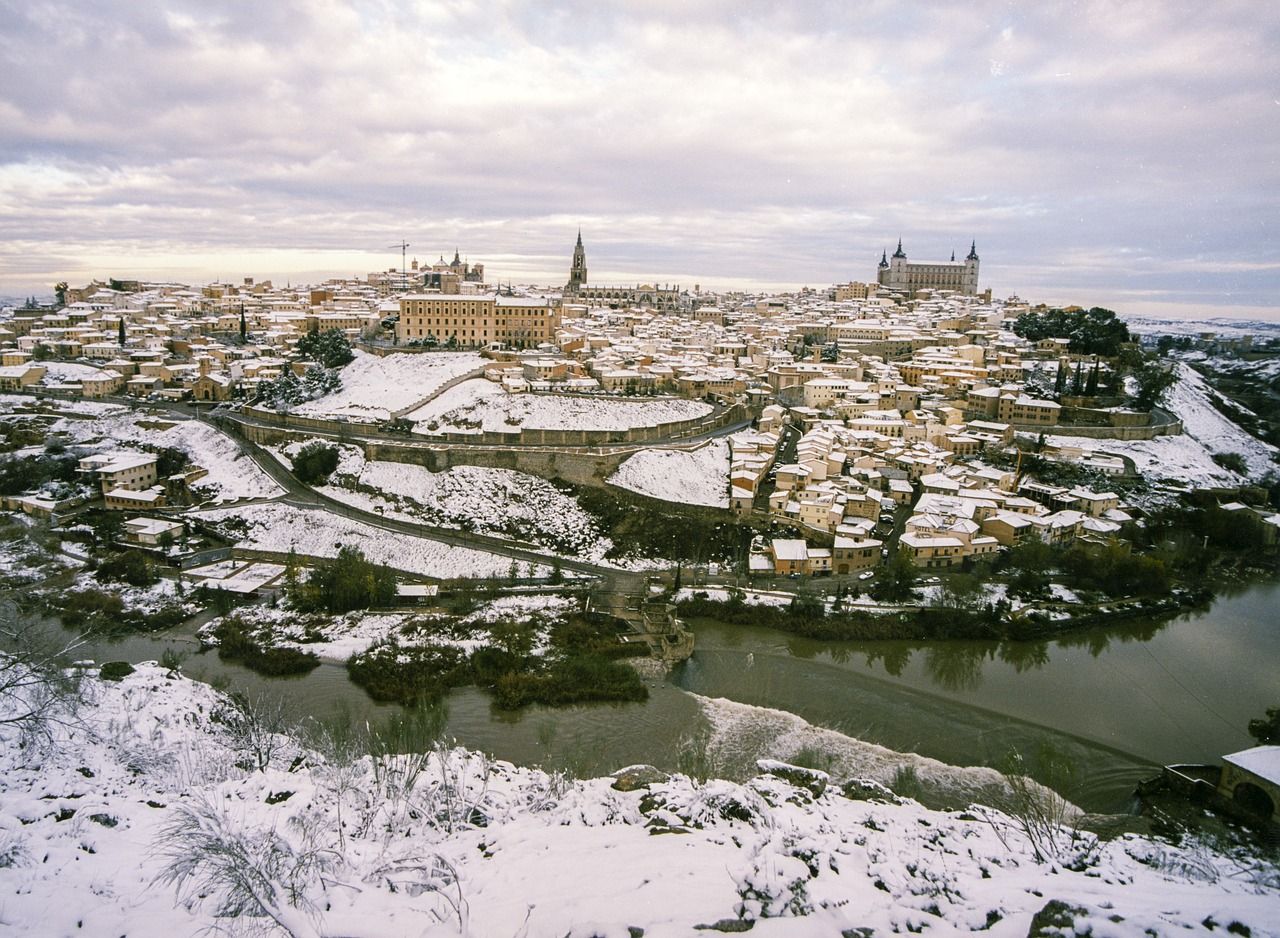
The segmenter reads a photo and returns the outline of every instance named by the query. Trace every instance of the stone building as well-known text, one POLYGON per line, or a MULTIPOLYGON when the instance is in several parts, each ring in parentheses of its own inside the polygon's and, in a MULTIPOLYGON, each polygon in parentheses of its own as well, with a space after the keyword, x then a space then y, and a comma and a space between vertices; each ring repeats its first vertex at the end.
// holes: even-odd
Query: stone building
POLYGON ((899 239, 897 249, 890 259, 884 251, 877 272, 877 283, 879 287, 908 296, 918 290, 952 291, 959 294, 974 296, 978 294, 979 257, 976 253, 976 240, 972 244, 970 252, 963 261, 956 261, 954 250, 950 262, 909 262, 899 239))

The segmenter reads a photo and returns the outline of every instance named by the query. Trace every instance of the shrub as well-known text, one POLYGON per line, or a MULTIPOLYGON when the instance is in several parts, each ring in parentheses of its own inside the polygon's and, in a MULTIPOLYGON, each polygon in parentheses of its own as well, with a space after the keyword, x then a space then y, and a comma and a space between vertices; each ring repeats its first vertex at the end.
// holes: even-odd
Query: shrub
POLYGON ((129 550, 124 552, 113 554, 100 562, 94 578, 101 582, 124 582, 137 587, 147 587, 157 582, 159 578, 154 561, 139 550, 129 550))
POLYGON ((135 669, 130 663, 123 661, 115 661, 103 664, 100 670, 100 677, 104 680, 116 682, 123 680, 123 678, 134 673, 135 669))
POLYGON ((302 447, 293 460, 293 471, 300 480, 309 485, 323 484, 338 467, 340 457, 337 447, 314 439, 302 447))
POLYGON ((288 647, 264 647, 248 631, 243 620, 233 616, 220 623, 213 631, 213 636, 219 641, 219 657, 224 660, 235 661, 256 672, 268 676, 282 676, 309 672, 321 663, 315 654, 288 647))
POLYGON ((348 660, 347 667, 350 678, 375 700, 407 705, 438 700, 447 689, 469 683, 470 673, 463 651, 453 646, 425 646, 403 647, 391 640, 374 646, 348 660))

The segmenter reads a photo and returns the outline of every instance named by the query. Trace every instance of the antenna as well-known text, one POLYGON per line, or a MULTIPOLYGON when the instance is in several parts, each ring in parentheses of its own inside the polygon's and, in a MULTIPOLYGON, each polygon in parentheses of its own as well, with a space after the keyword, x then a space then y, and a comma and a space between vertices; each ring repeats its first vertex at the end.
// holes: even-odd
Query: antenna
POLYGON ((406 289, 407 271, 405 258, 407 249, 411 245, 403 241, 386 249, 392 249, 399 248, 402 252, 402 278, 400 287, 403 292, 406 289))

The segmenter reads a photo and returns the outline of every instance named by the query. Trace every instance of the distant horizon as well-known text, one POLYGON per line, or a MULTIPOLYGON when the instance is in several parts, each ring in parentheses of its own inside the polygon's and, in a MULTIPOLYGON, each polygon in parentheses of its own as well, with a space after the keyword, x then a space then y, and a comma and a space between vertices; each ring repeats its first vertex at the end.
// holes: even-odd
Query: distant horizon
MULTIPOLYGON (((180 283, 196 287, 216 282, 240 286, 247 277, 257 282, 270 281, 276 287, 314 286, 333 279, 365 281, 369 274, 393 270, 390 264, 371 265, 363 272, 344 273, 336 267, 286 266, 279 255, 263 259, 263 266, 249 265, 241 272, 225 265, 217 269, 175 264, 146 268, 119 268, 94 273, 82 269, 80 278, 68 273, 46 284, 33 284, 16 292, 9 288, 0 290, 0 302, 23 301, 32 295, 45 301, 53 299, 53 284, 64 279, 73 287, 81 287, 95 280, 113 279, 180 283)), ((1074 291, 1066 288, 1052 289, 1052 295, 1038 295, 1029 287, 1002 290, 988 281, 984 266, 979 289, 991 288, 993 299, 1004 301, 1012 295, 1032 304, 1098 306, 1114 310, 1123 317, 1157 318, 1173 322, 1221 319, 1248 320, 1280 324, 1280 307, 1198 301, 1181 303, 1145 298, 1141 290, 1128 299, 1123 292, 1107 295, 1096 287, 1074 291)), ((589 238, 584 234, 590 283, 621 285, 675 285, 692 292, 697 285, 703 292, 772 294, 797 293, 806 288, 819 292, 849 281, 874 282, 878 252, 867 272, 860 276, 851 270, 828 280, 791 281, 757 280, 740 277, 719 277, 687 273, 652 276, 625 270, 598 270, 593 266, 589 238)), ((570 251, 566 249, 563 267, 557 274, 546 267, 547 256, 497 255, 496 261, 481 255, 469 255, 458 246, 459 253, 466 261, 483 264, 489 285, 508 284, 550 290, 561 289, 568 278, 570 251)), ((428 267, 442 256, 448 261, 454 253, 452 247, 447 253, 435 249, 424 256, 410 252, 408 258, 428 267)), ((1016 271, 1008 265, 991 265, 992 270, 1016 277, 1016 271)), ((386 261, 389 255, 372 253, 362 256, 370 262, 386 261)), ((253 255, 237 255, 235 260, 252 261, 253 255)), ((933 257, 908 254, 926 261, 933 257)), ((358 263, 358 255, 344 259, 358 263)))

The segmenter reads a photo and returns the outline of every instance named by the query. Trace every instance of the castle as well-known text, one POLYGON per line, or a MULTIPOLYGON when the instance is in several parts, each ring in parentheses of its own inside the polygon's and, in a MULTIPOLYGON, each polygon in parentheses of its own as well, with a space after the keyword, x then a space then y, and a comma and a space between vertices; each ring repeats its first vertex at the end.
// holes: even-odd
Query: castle
POLYGON ((877 272, 877 282, 882 289, 909 295, 920 289, 947 291, 973 296, 978 294, 979 259, 976 250, 976 239, 972 244, 970 252, 963 262, 956 261, 954 250, 950 262, 935 262, 925 263, 909 262, 899 239, 897 249, 890 259, 884 251, 877 272))

